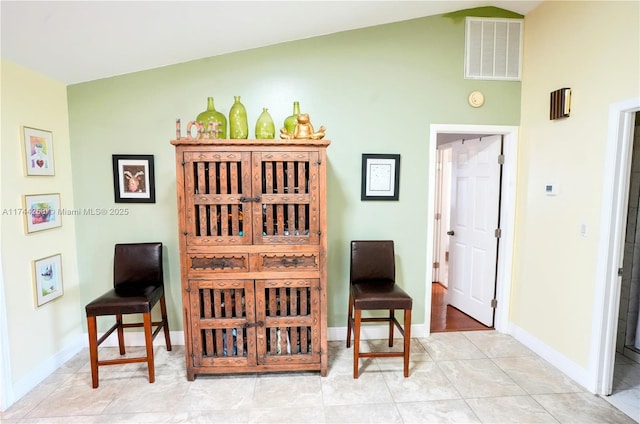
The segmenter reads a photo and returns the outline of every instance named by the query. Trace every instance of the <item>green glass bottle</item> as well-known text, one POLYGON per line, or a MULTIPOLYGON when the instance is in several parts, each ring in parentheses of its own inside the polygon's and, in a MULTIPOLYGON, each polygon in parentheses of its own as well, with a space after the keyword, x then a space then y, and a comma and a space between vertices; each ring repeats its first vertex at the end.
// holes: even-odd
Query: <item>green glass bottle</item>
POLYGON ((275 125, 273 120, 271 116, 268 112, 268 108, 263 108, 263 111, 260 115, 256 123, 255 131, 256 139, 275 139, 275 125))
POLYGON ((221 113, 216 110, 214 106, 214 101, 213 97, 207 97, 207 109, 199 114, 196 119, 197 122, 201 122, 204 127, 204 131, 206 132, 208 128, 210 122, 217 122, 218 124, 217 130, 218 130, 216 138, 221 139, 225 139, 227 136, 226 128, 227 126, 227 121, 225 116, 221 113))
POLYGON ((298 101, 294 101, 293 106, 293 115, 287 117, 284 122, 284 127, 288 134, 293 134, 294 131, 297 124, 297 118, 300 113, 300 108, 299 103, 298 101))
POLYGON ((234 96, 234 103, 231 108, 229 114, 229 135, 230 139, 248 139, 248 126, 246 109, 240 101, 240 96, 234 96))

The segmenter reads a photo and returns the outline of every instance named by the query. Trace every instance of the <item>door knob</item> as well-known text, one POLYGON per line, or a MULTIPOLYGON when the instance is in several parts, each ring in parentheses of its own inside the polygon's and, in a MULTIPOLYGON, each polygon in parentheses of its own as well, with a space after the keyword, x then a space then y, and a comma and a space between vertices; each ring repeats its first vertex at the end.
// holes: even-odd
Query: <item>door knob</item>
POLYGON ((447 230, 447 235, 452 236, 454 235, 454 231, 452 230, 448 231, 447 230))

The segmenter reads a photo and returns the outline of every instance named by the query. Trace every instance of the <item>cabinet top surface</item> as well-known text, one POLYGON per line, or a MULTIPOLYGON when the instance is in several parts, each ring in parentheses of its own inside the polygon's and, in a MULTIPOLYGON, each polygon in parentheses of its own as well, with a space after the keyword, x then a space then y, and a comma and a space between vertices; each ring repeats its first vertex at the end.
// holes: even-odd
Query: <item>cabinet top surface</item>
POLYGON ((198 139, 185 137, 179 139, 171 140, 170 143, 175 146, 183 145, 188 146, 284 146, 282 147, 291 146, 324 147, 330 145, 330 140, 323 139, 319 140, 307 139, 198 139))

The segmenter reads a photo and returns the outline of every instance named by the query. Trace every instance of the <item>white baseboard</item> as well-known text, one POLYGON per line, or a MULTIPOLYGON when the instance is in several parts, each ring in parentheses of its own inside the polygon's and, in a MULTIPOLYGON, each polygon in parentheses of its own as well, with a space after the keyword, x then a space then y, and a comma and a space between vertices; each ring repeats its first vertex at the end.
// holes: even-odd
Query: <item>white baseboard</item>
MULTIPOLYGON (((389 328, 386 324, 384 325, 365 325, 361 326, 360 336, 361 340, 367 340, 384 339, 388 338, 389 328)), ((346 341, 347 327, 330 327, 327 331, 327 339, 330 341, 338 341, 342 340, 346 341)), ((423 338, 427 337, 429 333, 423 323, 418 325, 411 325, 411 338, 423 338)), ((395 337, 399 338, 403 336, 395 328, 395 337)))
MULTIPOLYGON (((143 331, 125 331, 125 346, 145 346, 145 339, 143 331)), ((171 345, 184 345, 184 331, 170 331, 171 345)), ((113 332, 99 347, 118 347, 117 333, 113 332)), ((156 337, 153 342, 153 346, 165 346, 164 334, 161 332, 156 337)), ((84 347, 88 348, 88 336, 85 335, 84 347)), ((105 333, 99 333, 97 338, 99 338, 105 333)))
POLYGON ((595 380, 589 376, 589 371, 572 361, 562 354, 553 349, 537 338, 513 323, 509 323, 509 333, 516 339, 570 378, 574 381, 582 386, 592 393, 596 393, 596 387, 591 383, 595 380))
MULTIPOLYGON (((388 337, 388 325, 363 325, 361 329, 361 340, 384 339, 388 337)), ((127 346, 145 346, 145 340, 142 332, 125 332, 125 342, 127 346)), ((346 340, 347 326, 343 327, 329 327, 327 330, 327 339, 330 341, 346 340)), ((424 324, 411 325, 411 338, 423 338, 427 337, 429 333, 424 324)), ((174 345, 185 345, 183 331, 170 331, 171 343, 174 345)), ((114 333, 101 344, 101 346, 117 347, 117 335, 114 333)), ((154 346, 163 346, 165 342, 162 334, 158 334, 154 341, 154 346)), ((88 339, 85 335, 84 347, 88 347, 88 339)), ((396 328, 396 336, 401 337, 396 328)), ((102 333, 97 336, 101 337, 102 333)))

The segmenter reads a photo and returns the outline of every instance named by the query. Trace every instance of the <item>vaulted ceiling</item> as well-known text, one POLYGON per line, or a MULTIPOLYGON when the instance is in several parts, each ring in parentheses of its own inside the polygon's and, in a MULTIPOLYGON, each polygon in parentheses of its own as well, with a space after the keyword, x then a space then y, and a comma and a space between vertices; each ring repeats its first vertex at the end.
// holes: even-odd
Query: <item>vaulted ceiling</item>
POLYGON ((274 44, 360 28, 483 6, 493 6, 525 15, 542 1, 461 1, 457 0, 437 1, 150 1, 12 1, 0 0, 1 35, 1 57, 68 85, 274 44))

